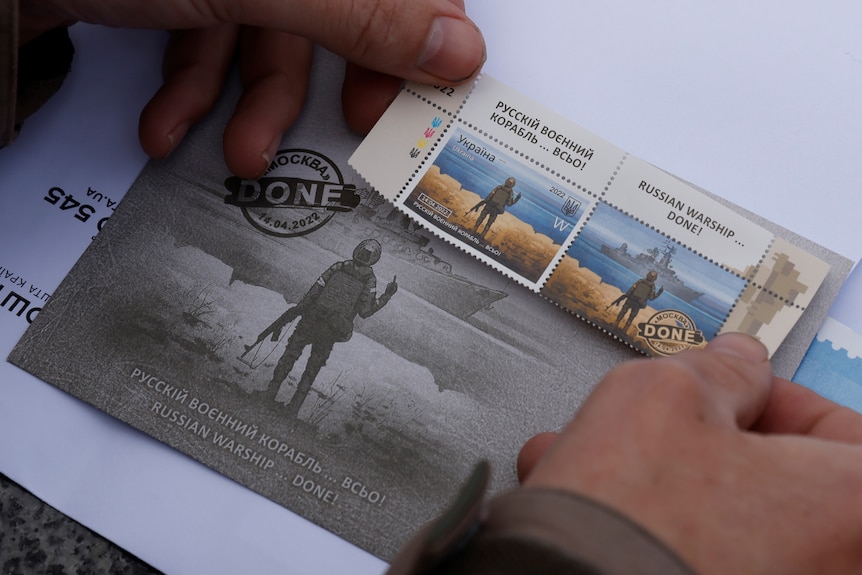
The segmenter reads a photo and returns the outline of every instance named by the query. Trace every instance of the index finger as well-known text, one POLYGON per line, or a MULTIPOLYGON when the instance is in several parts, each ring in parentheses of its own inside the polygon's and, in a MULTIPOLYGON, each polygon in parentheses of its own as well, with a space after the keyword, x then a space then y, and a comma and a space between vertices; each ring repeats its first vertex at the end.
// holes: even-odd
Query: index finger
POLYGON ((602 381, 558 437, 543 436, 520 455, 519 473, 528 485, 560 486, 593 471, 596 478, 641 464, 642 469, 661 467, 684 451, 702 448, 701 439, 716 432, 726 437, 726 430, 746 430, 759 419, 768 401, 773 378, 765 347, 753 338, 740 334, 726 334, 715 339, 703 350, 686 352, 667 358, 629 362, 612 370, 602 381))
POLYGON ((862 444, 862 415, 853 410, 835 403, 809 389, 785 379, 775 378, 767 404, 761 416, 751 429, 763 433, 777 433, 806 435, 823 439, 862 444))
POLYGON ((768 400, 773 377, 766 348, 754 338, 743 334, 729 333, 717 337, 703 350, 694 350, 663 358, 624 364, 608 374, 594 393, 595 397, 617 407, 628 405, 641 417, 682 423, 685 419, 747 429, 759 418, 768 400))

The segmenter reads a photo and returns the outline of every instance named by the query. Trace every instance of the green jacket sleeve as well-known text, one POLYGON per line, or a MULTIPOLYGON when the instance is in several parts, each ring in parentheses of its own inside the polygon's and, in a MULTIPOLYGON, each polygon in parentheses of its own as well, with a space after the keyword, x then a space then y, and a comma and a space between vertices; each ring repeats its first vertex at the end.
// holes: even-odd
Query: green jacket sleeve
POLYGON ((418 532, 402 549, 393 561, 387 575, 534 575, 695 575, 693 571, 672 551, 642 527, 615 510, 573 492, 547 489, 517 489, 484 501, 484 493, 487 482, 487 464, 480 464, 453 504, 436 520, 418 532))

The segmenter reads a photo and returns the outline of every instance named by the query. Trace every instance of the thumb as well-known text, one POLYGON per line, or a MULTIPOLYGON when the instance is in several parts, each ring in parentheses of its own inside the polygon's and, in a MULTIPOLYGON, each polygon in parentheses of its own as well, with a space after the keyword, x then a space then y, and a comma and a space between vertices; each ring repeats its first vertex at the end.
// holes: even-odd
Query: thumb
POLYGON ((468 79, 477 73, 485 58, 485 46, 482 34, 458 4, 449 0, 356 0, 349 2, 341 0, 283 0, 276 2, 261 0, 238 2, 234 0, 210 0, 215 13, 234 14, 237 21, 246 24, 279 29, 307 37, 356 64, 383 73, 424 83, 457 83, 468 79))
MULTIPOLYGON (((44 14, 52 14, 51 23, 82 21, 120 27, 179 29, 206 28, 222 23, 239 24, 286 32, 306 37, 360 66, 386 74, 423 83, 452 85, 468 79, 477 73, 485 59, 485 45, 481 33, 463 10, 463 2, 455 0, 178 0, 153 4, 134 0, 117 0, 110 2, 95 0, 77 0, 59 3, 48 0, 32 0, 22 7, 22 16, 44 19, 44 14)), ((289 59, 294 55, 285 52, 281 57, 289 59)))

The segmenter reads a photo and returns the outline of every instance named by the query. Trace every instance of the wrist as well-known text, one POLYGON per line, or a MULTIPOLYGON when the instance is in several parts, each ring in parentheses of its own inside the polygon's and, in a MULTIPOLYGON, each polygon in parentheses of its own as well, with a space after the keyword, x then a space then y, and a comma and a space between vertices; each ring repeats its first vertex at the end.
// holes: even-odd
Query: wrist
POLYGON ((552 572, 616 575, 694 575, 693 571, 671 550, 637 523, 613 509, 573 492, 546 488, 524 488, 513 490, 483 503, 483 489, 476 489, 475 475, 447 513, 415 536, 393 563, 389 575, 408 575, 444 573, 455 575, 460 573, 512 575, 552 572), (438 541, 449 541, 446 548, 427 551, 438 541), (444 534, 447 525, 453 533, 444 534))

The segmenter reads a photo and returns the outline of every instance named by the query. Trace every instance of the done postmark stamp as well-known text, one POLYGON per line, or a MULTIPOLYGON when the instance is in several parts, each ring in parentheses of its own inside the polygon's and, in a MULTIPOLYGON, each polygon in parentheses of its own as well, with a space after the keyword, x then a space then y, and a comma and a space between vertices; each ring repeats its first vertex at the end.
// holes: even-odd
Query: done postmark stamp
POLYGON ((281 237, 291 237, 305 235, 323 226, 338 212, 350 211, 360 203, 360 197, 352 184, 345 184, 343 175, 338 166, 326 156, 316 151, 305 149, 285 149, 278 152, 264 175, 259 180, 245 180, 232 176, 224 182, 229 193, 224 202, 240 207, 249 224, 266 234, 281 237))
POLYGON ((675 310, 665 310, 654 314, 646 321, 638 325, 638 336, 645 341, 650 348, 660 355, 670 355, 699 345, 704 341, 702 332, 697 329, 692 319, 682 312, 675 310))
POLYGON ((739 210, 630 154, 487 76, 480 77, 470 89, 451 94, 409 84, 349 161, 373 187, 421 225, 513 279, 647 355, 669 355, 704 345, 726 331, 741 331, 757 337, 774 353, 828 274, 829 266, 804 250, 778 237, 739 210))

